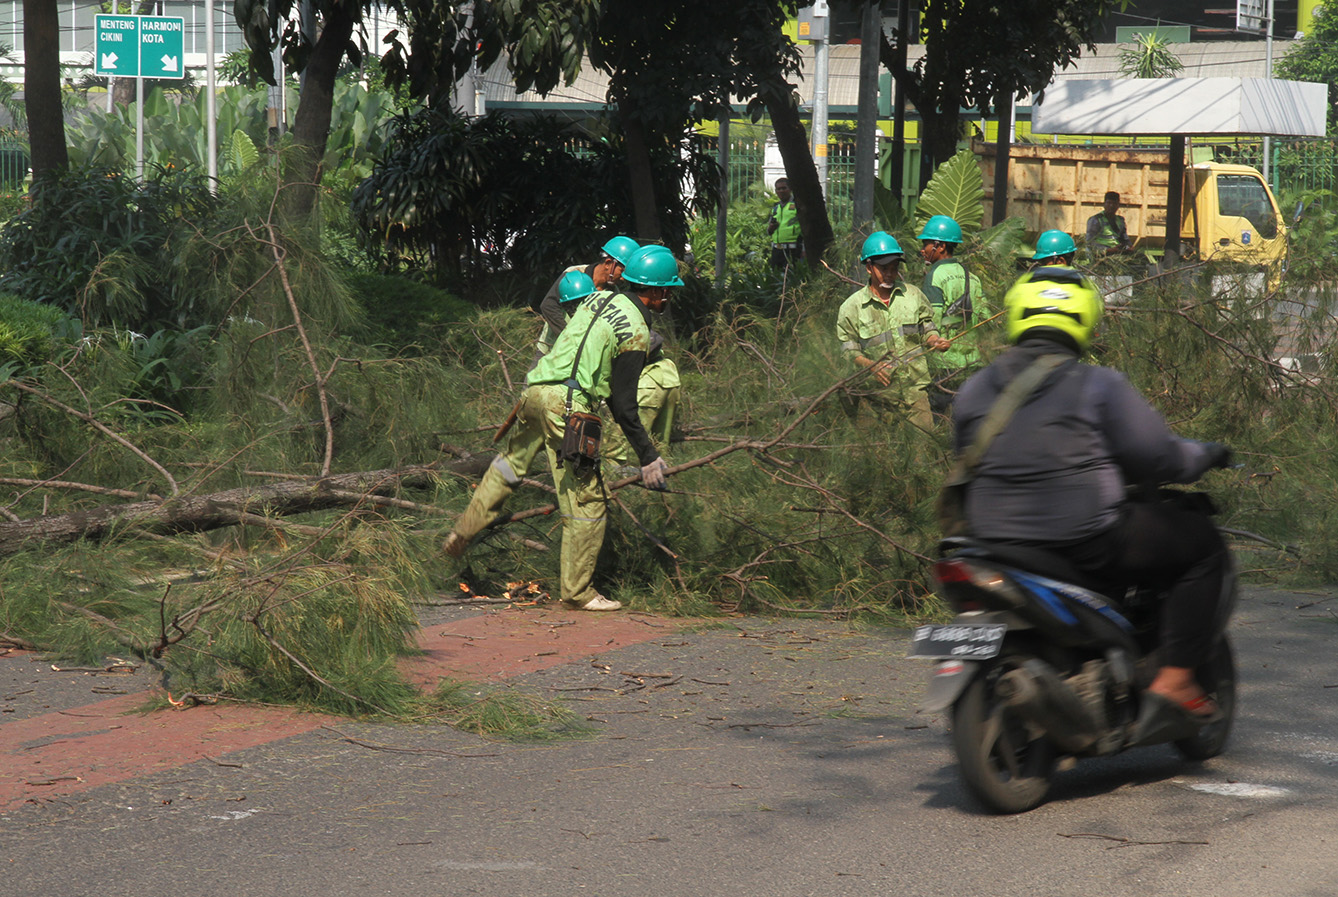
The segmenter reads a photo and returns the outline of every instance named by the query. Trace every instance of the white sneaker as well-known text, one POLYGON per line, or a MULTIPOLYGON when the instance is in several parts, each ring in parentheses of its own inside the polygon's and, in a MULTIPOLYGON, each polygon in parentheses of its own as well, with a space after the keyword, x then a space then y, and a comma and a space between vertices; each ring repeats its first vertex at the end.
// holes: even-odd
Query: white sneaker
POLYGON ((621 609, 622 605, 620 601, 609 599, 597 594, 596 596, 577 608, 581 610, 598 612, 615 611, 621 609))
POLYGON ((452 557, 459 558, 465 553, 469 546, 469 541, 468 541, 452 530, 442 543, 442 551, 446 554, 452 557))

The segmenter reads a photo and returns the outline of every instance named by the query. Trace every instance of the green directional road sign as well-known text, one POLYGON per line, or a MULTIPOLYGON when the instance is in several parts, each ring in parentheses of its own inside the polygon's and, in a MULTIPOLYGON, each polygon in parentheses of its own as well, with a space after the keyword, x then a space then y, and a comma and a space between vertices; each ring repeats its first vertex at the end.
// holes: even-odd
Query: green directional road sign
POLYGON ((178 17, 115 15, 96 15, 95 20, 95 72, 102 75, 165 79, 184 78, 184 18, 178 17))

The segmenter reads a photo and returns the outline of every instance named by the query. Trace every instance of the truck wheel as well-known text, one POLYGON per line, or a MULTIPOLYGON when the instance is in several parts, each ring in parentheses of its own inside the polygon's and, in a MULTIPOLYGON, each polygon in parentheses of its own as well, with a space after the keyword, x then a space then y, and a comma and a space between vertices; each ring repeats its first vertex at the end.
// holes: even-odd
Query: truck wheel
POLYGON ((994 812, 1017 813, 1032 809, 1041 803, 1047 795, 1056 766, 1056 750, 1043 731, 1022 718, 997 697, 995 687, 1001 674, 1025 661, 1026 657, 1009 657, 981 672, 954 705, 952 739, 962 778, 969 792, 994 812))
POLYGON ((1196 761, 1207 760, 1221 753, 1224 748, 1231 730, 1236 707, 1236 672, 1231 644, 1224 635, 1215 646, 1207 662, 1196 670, 1196 677, 1201 685, 1221 710, 1223 716, 1218 721, 1202 727, 1194 736, 1174 742, 1174 746, 1185 759, 1196 761))

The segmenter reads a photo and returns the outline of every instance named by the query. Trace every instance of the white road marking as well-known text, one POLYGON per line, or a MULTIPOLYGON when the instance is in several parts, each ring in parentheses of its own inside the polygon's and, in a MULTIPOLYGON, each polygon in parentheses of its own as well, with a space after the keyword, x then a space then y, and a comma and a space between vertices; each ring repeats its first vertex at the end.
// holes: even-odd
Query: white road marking
POLYGON ((1266 798, 1283 796, 1290 793, 1290 789, 1248 783, 1237 782, 1233 783, 1213 783, 1193 784, 1189 786, 1192 790, 1218 795, 1247 798, 1266 798))

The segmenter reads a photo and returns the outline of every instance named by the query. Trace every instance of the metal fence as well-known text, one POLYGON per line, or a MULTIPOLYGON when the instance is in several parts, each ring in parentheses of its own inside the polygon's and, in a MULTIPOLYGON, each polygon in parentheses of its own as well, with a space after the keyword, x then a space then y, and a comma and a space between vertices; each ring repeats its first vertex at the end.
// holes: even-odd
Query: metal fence
MULTIPOLYGON (((730 138, 728 184, 728 198, 731 207, 757 199, 769 189, 765 140, 757 137, 730 138)), ((856 145, 853 141, 829 143, 827 187, 827 206, 830 219, 835 227, 849 226, 853 217, 853 194, 856 166, 856 145)), ((909 209, 913 207, 917 192, 919 157, 919 146, 908 145, 904 154, 903 171, 903 205, 909 209)), ((879 176, 885 185, 889 183, 890 144, 883 140, 880 145, 879 176)), ((703 152, 716 153, 718 144, 715 137, 702 137, 700 147, 703 152)))

